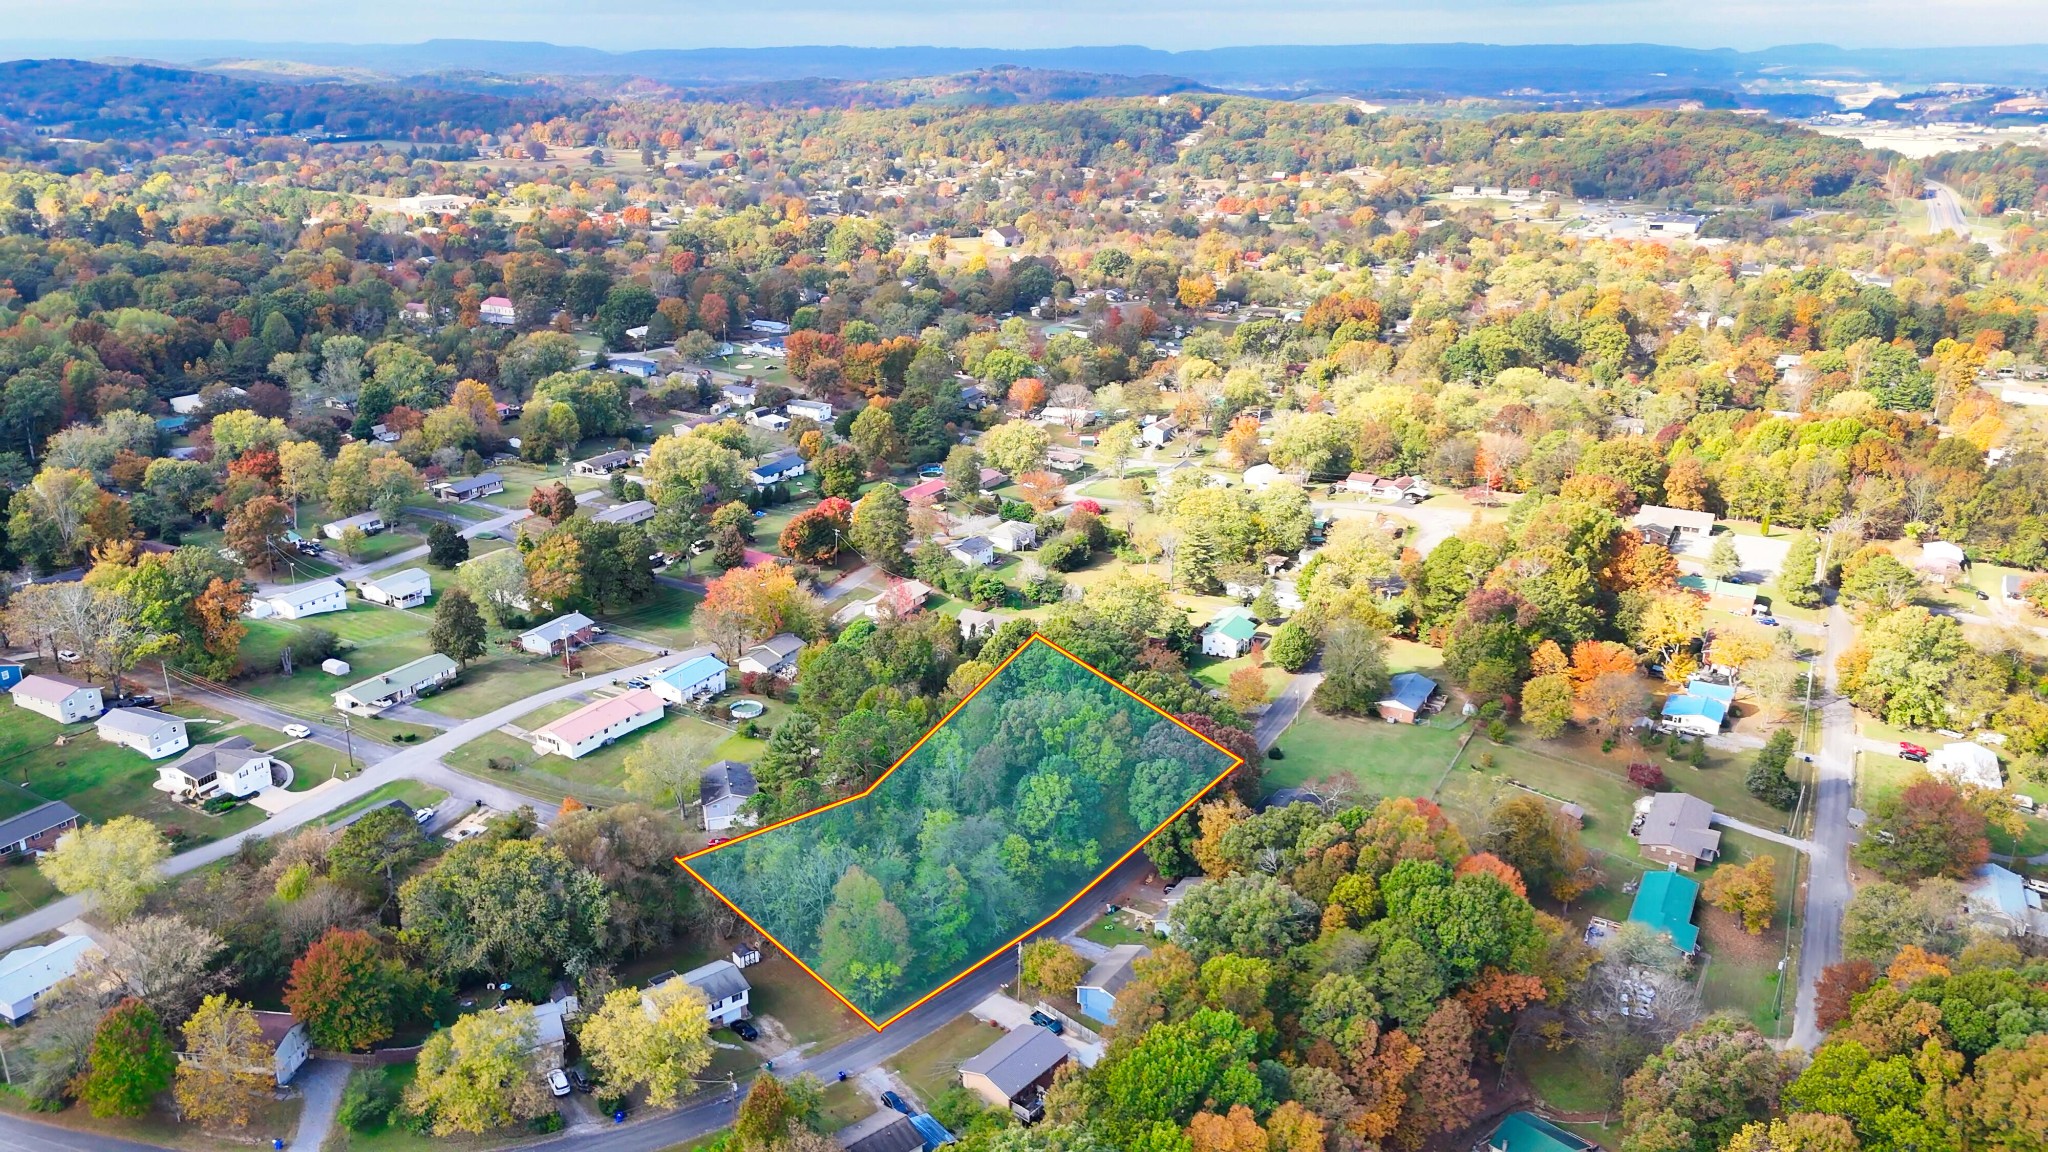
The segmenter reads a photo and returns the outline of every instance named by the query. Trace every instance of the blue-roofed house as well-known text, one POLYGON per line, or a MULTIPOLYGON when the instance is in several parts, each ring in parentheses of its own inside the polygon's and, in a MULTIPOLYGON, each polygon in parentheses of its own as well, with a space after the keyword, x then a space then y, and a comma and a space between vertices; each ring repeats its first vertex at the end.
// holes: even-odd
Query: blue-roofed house
POLYGON ((1424 709, 1437 691, 1438 684, 1430 678, 1413 672, 1403 672, 1391 677, 1386 697, 1377 702, 1377 707, 1381 717, 1389 722, 1413 724, 1418 722, 1424 709))
POLYGON ((1697 950, 1698 930, 1692 919, 1700 887, 1699 883, 1691 877, 1675 871, 1654 871, 1645 874, 1637 891, 1628 920, 1668 933, 1681 953, 1690 956, 1697 950))
POLYGON ((25 673, 22 665, 18 663, 0 662, 0 691, 10 690, 21 681, 25 673))
POLYGON ((685 660, 657 676, 651 678, 650 688, 667 703, 684 704, 703 697, 716 696, 726 690, 728 666, 715 656, 699 655, 685 660))
POLYGON ((1684 691, 1668 698, 1664 704, 1660 726, 1668 731, 1689 735, 1708 736, 1717 735, 1725 724, 1733 706, 1734 687, 1697 678, 1689 680, 1684 691))
POLYGON ((2021 876, 1995 863, 1987 863, 1978 868, 1973 886, 1965 892, 1966 905, 1972 921, 1982 927, 2010 936, 2048 935, 2048 909, 2043 909, 2044 898, 2041 892, 2027 885, 2021 876))
POLYGON ((1529 1112, 1519 1111, 1507 1115, 1485 1140, 1484 1152, 1595 1152, 1597 1146, 1529 1112))

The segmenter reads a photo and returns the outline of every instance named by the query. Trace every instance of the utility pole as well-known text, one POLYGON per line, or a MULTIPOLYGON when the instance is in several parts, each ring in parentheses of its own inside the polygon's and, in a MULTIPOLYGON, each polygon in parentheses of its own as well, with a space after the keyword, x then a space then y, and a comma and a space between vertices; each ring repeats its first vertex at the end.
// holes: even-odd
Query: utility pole
POLYGON ((352 717, 344 716, 344 728, 345 742, 348 760, 353 771, 355 764, 352 742, 352 717))

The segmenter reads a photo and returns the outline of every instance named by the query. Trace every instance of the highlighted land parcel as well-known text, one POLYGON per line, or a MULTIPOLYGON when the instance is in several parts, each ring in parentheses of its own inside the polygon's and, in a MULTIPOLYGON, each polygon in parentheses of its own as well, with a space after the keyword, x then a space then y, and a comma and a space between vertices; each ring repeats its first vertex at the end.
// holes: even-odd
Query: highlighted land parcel
POLYGON ((1238 766, 1241 759, 1045 639, 1034 635, 864 792, 681 859, 683 866, 878 1031, 1048 923, 1238 766))

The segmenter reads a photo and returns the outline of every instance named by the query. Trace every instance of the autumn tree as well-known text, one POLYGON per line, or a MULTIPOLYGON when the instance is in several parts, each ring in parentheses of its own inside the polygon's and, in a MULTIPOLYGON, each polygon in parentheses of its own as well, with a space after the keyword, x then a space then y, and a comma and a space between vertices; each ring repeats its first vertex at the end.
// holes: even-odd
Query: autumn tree
POLYGON ((146 1114, 157 1097, 171 1086, 176 1060, 158 1015, 146 1005, 132 998, 121 1001, 104 1016, 93 1038, 87 1070, 79 1086, 79 1097, 95 1117, 138 1117, 146 1114))
POLYGON ((1576 822, 1540 796, 1519 793, 1499 802, 1487 814, 1487 829, 1478 845, 1517 870, 1528 884, 1551 893, 1554 898, 1568 902, 1587 891, 1599 879, 1591 854, 1582 843, 1576 822))
POLYGON ((38 866, 55 887, 68 895, 81 895, 105 917, 117 921, 125 919, 139 909, 146 897, 164 882, 158 867, 169 855, 169 848, 158 827, 136 816, 121 816, 99 825, 85 824, 62 835, 52 851, 39 859, 38 866))
POLYGON ((1662 1149, 1671 1152, 1717 1152, 1744 1124, 1775 1114, 1787 1070, 1782 1058, 1750 1024, 1716 1015, 1676 1039, 1629 1077, 1624 1090, 1624 1149, 1662 1149))
POLYGON ((422 1047, 416 1062, 417 1074, 404 1096, 409 1111, 430 1118, 434 1135, 479 1134, 541 1115, 553 1108, 537 1054, 536 1022, 530 1005, 513 1001, 499 1011, 469 1013, 458 1018, 451 1027, 434 1032, 422 1047))
POLYGON ((1709 904, 1741 920, 1744 930, 1751 935, 1759 935, 1768 928, 1777 910, 1775 886, 1775 858, 1767 854, 1760 854, 1747 865, 1722 862, 1703 885, 1702 895, 1709 904))
POLYGON ((791 519, 781 534, 778 542, 783 553, 803 564, 820 565, 829 563, 837 557, 842 541, 846 540, 852 525, 853 506, 844 498, 828 497, 814 507, 801 512, 791 519))
POLYGON ((575 494, 563 482, 557 481, 549 485, 536 485, 529 496, 528 509, 533 515, 542 517, 558 525, 575 514, 578 506, 575 494))
POLYGON ((1032 469, 1017 476, 1017 485, 1026 502, 1034 509, 1041 512, 1049 511, 1058 506, 1059 500, 1066 490, 1066 482, 1055 473, 1042 469, 1032 469))
POLYGON ((1521 701, 1521 711, 1524 722, 1528 724, 1533 734, 1542 739, 1555 739, 1563 734, 1575 714, 1576 694, 1570 679, 1564 674, 1537 675, 1524 685, 1521 701))
POLYGON ((241 504, 230 511, 224 525, 223 544, 248 567, 270 572, 275 568, 278 543, 290 526, 290 506, 274 496, 260 496, 241 504))
POLYGON ((1875 968, 1869 960, 1853 959, 1826 966, 1819 976, 1816 987, 1816 1024, 1822 1031, 1831 1031, 1851 1014, 1854 998, 1869 988, 1875 978, 1875 968))
POLYGON ((793 573, 785 566, 770 564, 747 568, 735 568, 709 582, 695 618, 699 632, 717 646, 728 660, 736 660, 746 647, 786 630, 805 637, 821 635, 825 613, 818 597, 798 587, 793 573))
POLYGON ((1941 875, 1968 879, 1989 858, 1988 825, 1982 809, 1971 803, 1955 786, 1923 776, 1912 781, 1903 788, 1880 796, 1871 806, 1866 832, 1856 851, 1859 858, 1891 879, 1899 880, 1941 875))
POLYGON ((1430 1139, 1462 1129, 1478 1114, 1481 1097, 1479 1082, 1469 1074, 1473 1048, 1474 1019, 1462 1001, 1449 998, 1432 1012, 1415 1038, 1423 1056, 1403 1115, 1399 1141, 1405 1147, 1416 1147, 1430 1139))
POLYGON ((1050 995, 1069 995, 1087 975, 1089 963, 1070 947, 1056 939, 1042 938, 1023 946, 1020 962, 1020 978, 1023 984, 1050 995))
POLYGON ((314 1046, 339 1051, 362 1051, 393 1033, 408 975, 402 963, 393 957, 368 932, 336 928, 330 930, 293 963, 283 999, 296 1018, 305 1022, 314 1046))
POLYGON ((652 989, 622 988, 609 992, 596 1012, 584 1022, 577 1034, 583 1051, 609 1089, 620 1092, 645 1087, 650 1105, 669 1107, 712 1058, 704 996, 684 980, 670 980, 652 989))
POLYGON ((177 1066, 174 1089, 180 1112, 187 1119, 206 1127, 245 1128, 275 1090, 274 1047, 264 1039, 256 1014, 247 1003, 216 995, 207 997, 182 1027, 185 1043, 184 1057, 177 1066))

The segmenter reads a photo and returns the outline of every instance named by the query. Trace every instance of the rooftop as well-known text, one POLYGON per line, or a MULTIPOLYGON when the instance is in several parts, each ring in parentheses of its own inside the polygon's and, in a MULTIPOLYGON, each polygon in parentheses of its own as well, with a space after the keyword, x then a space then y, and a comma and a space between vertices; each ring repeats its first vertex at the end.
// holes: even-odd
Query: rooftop
POLYGON ((96 722, 97 728, 140 735, 152 735, 168 723, 182 723, 182 718, 145 708, 116 708, 103 713, 96 722))
POLYGON ((1404 672, 1393 675, 1390 680, 1387 696, 1381 703, 1392 702, 1413 710, 1420 710, 1437 690, 1437 683, 1428 677, 1412 672, 1404 672))
POLYGON ((1646 847, 1664 847, 1684 852, 1698 859, 1717 853, 1721 834, 1711 826, 1714 809, 1704 801, 1683 793, 1668 792, 1656 794, 1645 811, 1637 836, 1639 845, 1646 847))
POLYGON ((700 802, 707 805, 732 797, 745 798, 756 794, 758 787, 750 765, 732 760, 721 760, 708 766, 700 778, 700 802))
POLYGON ((330 596, 345 595, 345 590, 339 581, 330 579, 281 588, 267 595, 264 599, 283 602, 295 606, 302 606, 330 596))
POLYGON ((60 674, 32 674, 22 678, 11 690, 16 697, 51 703, 59 703, 76 691, 94 686, 60 674))
POLYGON ((455 661, 441 653, 432 653, 351 686, 343 691, 358 701, 374 701, 417 686, 457 670, 455 661))
POLYGON ((549 736, 570 745, 577 745, 615 725, 651 712, 660 713, 665 705, 651 690, 637 689, 619 696, 595 701, 535 730, 535 737, 549 736))
POLYGON ((1700 887, 1698 882, 1682 873, 1671 871, 1653 871, 1644 875, 1633 902, 1628 919, 1669 933, 1679 950, 1689 954, 1697 949, 1699 929, 1691 922, 1700 887))
POLYGON ((0 845, 13 844, 68 822, 80 819, 78 812, 64 801, 49 801, 20 814, 0 822, 0 845))
POLYGON ((1013 1099, 1026 1088, 1070 1057, 1070 1051, 1060 1039, 1045 1029, 1028 1025, 1009 1033, 978 1054, 962 1062, 959 1067, 960 1072, 984 1075, 1000 1091, 1013 1099))

